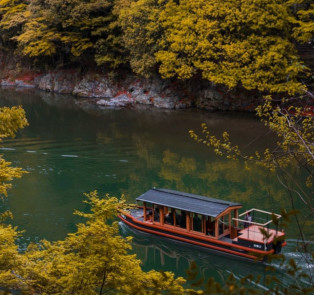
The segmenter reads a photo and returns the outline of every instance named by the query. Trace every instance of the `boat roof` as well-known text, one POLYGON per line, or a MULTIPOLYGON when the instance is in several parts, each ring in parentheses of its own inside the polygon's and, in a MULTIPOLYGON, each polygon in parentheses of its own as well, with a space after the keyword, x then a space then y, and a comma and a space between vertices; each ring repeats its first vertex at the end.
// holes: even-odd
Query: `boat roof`
POLYGON ((165 189, 152 188, 137 198, 135 200, 140 201, 149 202, 158 205, 165 206, 185 211, 196 213, 207 216, 216 217, 226 210, 231 207, 242 207, 241 204, 212 198, 173 190, 165 189))

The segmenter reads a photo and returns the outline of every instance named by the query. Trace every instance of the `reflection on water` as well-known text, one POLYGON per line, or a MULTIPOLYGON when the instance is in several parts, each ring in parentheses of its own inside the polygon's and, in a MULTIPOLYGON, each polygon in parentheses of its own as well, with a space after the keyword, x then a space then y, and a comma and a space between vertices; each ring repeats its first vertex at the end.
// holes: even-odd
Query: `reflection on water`
POLYGON ((253 271, 255 273, 263 272, 264 266, 260 263, 226 254, 221 253, 210 249, 206 249, 195 245, 191 245, 178 241, 141 232, 129 227, 120 221, 121 234, 125 236, 132 236, 133 238, 132 242, 133 250, 144 264, 145 269, 148 270, 153 268, 161 270, 175 269, 176 273, 181 276, 186 276, 186 270, 188 269, 191 262, 196 261, 201 275, 205 277, 214 276, 216 280, 220 281, 231 273, 235 273, 241 276, 247 275, 253 271))
MULTIPOLYGON (((223 253, 173 240, 155 235, 144 233, 130 227, 119 221, 122 236, 133 236, 132 244, 133 250, 132 250, 143 263, 145 270, 157 269, 166 271, 170 269, 180 276, 186 277, 186 271, 192 262, 196 262, 200 276, 206 278, 212 277, 217 281, 222 283, 226 277, 232 274, 239 280, 252 274, 256 280, 258 276, 261 276, 260 287, 267 289, 264 284, 267 275, 276 274, 280 280, 280 284, 286 287, 292 283, 291 278, 280 266, 278 263, 274 262, 271 265, 277 269, 274 273, 267 271, 268 264, 252 261, 241 257, 237 257, 223 253)), ((308 275, 312 271, 313 265, 309 265, 306 260, 302 255, 295 253, 292 248, 296 245, 295 241, 289 240, 289 247, 283 250, 288 259, 293 256, 301 269, 308 270, 308 275)), ((304 285, 309 284, 305 280, 304 285)), ((255 284, 252 280, 251 285, 255 284)))
MULTIPOLYGON (((227 129, 232 140, 247 152, 263 149, 274 144, 275 139, 254 116, 245 114, 221 113, 210 113, 197 110, 180 110, 172 111, 147 108, 131 109, 102 109, 84 100, 77 100, 70 96, 28 90, 0 89, 0 106, 22 104, 26 111, 30 126, 26 128, 14 139, 6 140, 4 147, 0 151, 6 159, 30 172, 21 179, 15 181, 7 202, 4 206, 13 211, 15 224, 26 231, 24 238, 20 240, 20 247, 24 246, 30 241, 36 241, 44 238, 54 240, 62 238, 69 232, 74 230, 79 217, 72 215, 74 209, 85 210, 83 193, 97 189, 101 193, 107 193, 118 196, 124 194, 129 202, 134 202, 136 197, 152 187, 161 187, 214 197, 242 203, 245 208, 257 207, 269 211, 279 212, 281 207, 290 210, 290 203, 284 190, 273 175, 255 166, 250 172, 243 169, 243 164, 239 162, 231 162, 218 157, 203 146, 195 143, 189 137, 189 129, 199 130, 202 121, 208 125, 213 134, 218 135, 227 129)), ((138 255, 143 261, 144 268, 162 268, 172 270, 181 275, 190 260, 196 260, 201 266, 202 272, 209 273, 216 277, 225 277, 229 271, 241 274, 241 268, 262 270, 258 266, 240 262, 230 265, 229 260, 197 249, 178 246, 180 250, 168 250, 168 241, 144 237, 151 240, 149 249, 134 248, 138 255), (145 255, 146 251, 153 253, 156 245, 168 253, 169 259, 159 253, 152 261, 151 255, 145 255)), ((291 239, 298 239, 297 226, 293 223, 286 235, 291 239)), ((308 239, 313 239, 313 220, 304 225, 308 239)), ((296 198, 295 203, 298 209, 306 215, 307 208, 296 198)))

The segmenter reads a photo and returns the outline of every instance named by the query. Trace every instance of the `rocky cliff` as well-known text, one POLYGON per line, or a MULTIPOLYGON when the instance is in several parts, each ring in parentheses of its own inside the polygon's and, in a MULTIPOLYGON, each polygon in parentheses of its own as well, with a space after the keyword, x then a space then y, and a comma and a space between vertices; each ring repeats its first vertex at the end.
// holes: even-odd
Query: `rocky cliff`
POLYGON ((137 76, 131 73, 122 73, 114 78, 111 78, 108 74, 90 70, 83 73, 75 68, 43 71, 36 71, 26 66, 20 66, 21 62, 3 53, 0 56, 0 85, 5 86, 36 88, 46 91, 68 94, 72 94, 79 97, 84 97, 93 98, 93 102, 99 105, 111 107, 124 107, 140 105, 146 105, 159 108, 174 109, 195 107, 212 111, 217 110, 253 110, 260 100, 261 94, 254 92, 249 92, 242 89, 237 89, 229 90, 221 86, 214 85, 207 81, 202 80, 186 81, 178 81, 164 80, 158 77, 148 79, 137 76))

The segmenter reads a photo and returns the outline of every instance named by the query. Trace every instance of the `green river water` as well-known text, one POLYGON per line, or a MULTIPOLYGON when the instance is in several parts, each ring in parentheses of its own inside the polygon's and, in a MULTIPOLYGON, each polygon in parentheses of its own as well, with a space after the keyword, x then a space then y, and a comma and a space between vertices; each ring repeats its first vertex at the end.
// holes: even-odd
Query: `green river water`
MULTIPOLYGON (((230 134, 231 140, 247 152, 263 149, 274 144, 275 138, 252 114, 236 113, 213 113, 197 110, 161 110, 149 108, 125 109, 104 109, 91 104, 89 100, 77 100, 67 95, 59 95, 27 89, 19 90, 7 88, 0 90, 0 106, 23 105, 30 125, 18 134, 15 139, 6 140, 0 151, 6 159, 30 172, 21 179, 15 180, 7 200, 2 209, 10 209, 14 215, 14 224, 26 232, 19 242, 20 249, 25 248, 29 242, 36 242, 42 239, 55 240, 64 238, 68 232, 75 231, 75 224, 81 220, 72 214, 75 209, 88 210, 83 203, 85 193, 96 189, 101 194, 120 196, 124 194, 129 202, 134 202, 135 198, 152 187, 168 188, 242 203, 244 209, 256 208, 280 213, 280 208, 290 209, 290 203, 285 191, 274 175, 254 166, 250 171, 245 170, 242 163, 228 161, 218 157, 204 146, 196 143, 189 137, 189 129, 199 131, 201 123, 206 122, 213 134, 218 135, 227 130, 230 134)), ((177 275, 184 276, 190 262, 195 260, 203 275, 207 277, 211 276, 221 281, 232 273, 238 278, 251 274, 266 274, 264 265, 219 255, 204 249, 135 231, 121 224, 121 234, 133 236, 133 251, 142 260, 144 270, 159 269, 173 271, 177 275)), ((307 265, 295 250, 298 237, 297 225, 292 223, 287 233, 288 246, 282 251, 289 257, 294 257, 303 268, 313 272, 313 265, 307 265)), ((309 240, 313 240, 313 220, 305 226, 304 230, 309 240)), ((307 207, 297 198, 296 205, 301 212, 306 212, 307 207)), ((289 283, 289 279, 283 271, 280 275, 284 284, 289 283)))

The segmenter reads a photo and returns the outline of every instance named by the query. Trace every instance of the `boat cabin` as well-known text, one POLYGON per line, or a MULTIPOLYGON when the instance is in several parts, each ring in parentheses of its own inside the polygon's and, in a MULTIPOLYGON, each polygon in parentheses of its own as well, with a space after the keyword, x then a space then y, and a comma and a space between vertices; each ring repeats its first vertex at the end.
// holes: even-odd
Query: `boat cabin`
POLYGON ((220 239, 226 236, 232 239, 237 237, 237 232, 239 216, 238 210, 242 208, 241 204, 187 193, 164 189, 157 189, 153 188, 146 192, 135 200, 143 203, 143 221, 145 222, 163 226, 165 228, 174 228, 179 231, 191 232, 198 235, 209 236, 215 239, 220 239))
POLYGON ((275 253, 280 253, 282 247, 286 245, 284 232, 278 230, 278 219, 282 216, 257 209, 251 209, 239 215, 239 209, 242 208, 241 204, 173 190, 153 188, 143 194, 136 199, 141 205, 125 210, 121 210, 118 216, 123 222, 135 229, 188 243, 193 244, 229 254, 240 256, 245 258, 263 260, 268 254, 275 253), (269 226, 276 218, 276 229, 271 229, 269 226))

